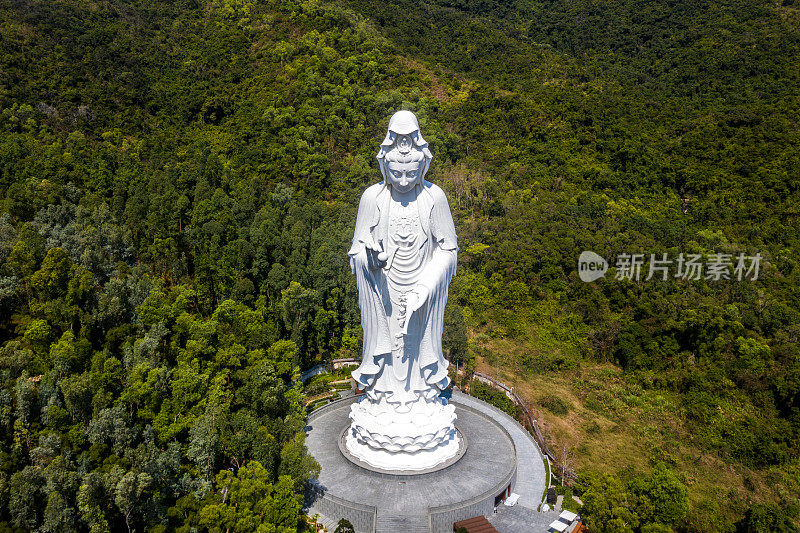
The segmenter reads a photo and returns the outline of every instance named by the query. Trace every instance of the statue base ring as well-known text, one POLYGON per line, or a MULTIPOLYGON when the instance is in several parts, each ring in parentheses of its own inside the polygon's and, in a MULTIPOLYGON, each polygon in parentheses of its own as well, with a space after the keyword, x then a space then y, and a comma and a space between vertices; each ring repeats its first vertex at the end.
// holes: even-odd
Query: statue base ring
POLYGON ((441 397, 431 401, 420 400, 407 405, 402 411, 395 405, 384 401, 374 402, 362 397, 362 401, 352 404, 350 414, 351 426, 344 436, 344 446, 347 452, 358 461, 376 469, 389 472, 415 472, 435 470, 438 465, 453 464, 451 460, 465 451, 454 424, 456 419, 455 407, 441 397))
POLYGON ((359 451, 358 455, 354 455, 348 447, 348 437, 352 432, 350 427, 346 427, 342 432, 339 438, 339 449, 343 456, 352 463, 366 470, 379 473, 394 475, 411 475, 432 473, 449 467, 459 461, 465 454, 468 446, 466 437, 457 429, 457 452, 449 458, 428 468, 410 468, 403 470, 382 467, 377 465, 393 465, 405 463, 415 465, 432 463, 433 461, 424 456, 418 457, 410 461, 399 460, 392 452, 385 452, 354 443, 349 444, 359 451), (368 457, 369 463, 360 457, 368 457))

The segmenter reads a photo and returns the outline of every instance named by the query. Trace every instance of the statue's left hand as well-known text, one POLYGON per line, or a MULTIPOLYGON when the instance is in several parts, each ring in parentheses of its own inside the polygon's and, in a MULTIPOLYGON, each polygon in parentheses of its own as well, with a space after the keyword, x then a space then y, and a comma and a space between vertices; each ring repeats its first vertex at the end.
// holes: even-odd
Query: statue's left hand
POLYGON ((408 315, 418 310, 425 304, 429 297, 429 289, 422 285, 418 285, 409 293, 410 297, 407 303, 408 315))

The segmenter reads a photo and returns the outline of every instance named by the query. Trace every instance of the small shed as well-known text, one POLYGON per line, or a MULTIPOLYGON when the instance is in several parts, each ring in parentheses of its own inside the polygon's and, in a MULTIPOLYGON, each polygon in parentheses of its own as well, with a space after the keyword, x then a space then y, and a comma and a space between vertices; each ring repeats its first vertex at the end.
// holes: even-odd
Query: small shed
POLYGON ((479 516, 464 520, 455 522, 453 525, 453 531, 456 531, 461 528, 465 528, 470 533, 498 533, 497 529, 493 526, 484 515, 479 516))

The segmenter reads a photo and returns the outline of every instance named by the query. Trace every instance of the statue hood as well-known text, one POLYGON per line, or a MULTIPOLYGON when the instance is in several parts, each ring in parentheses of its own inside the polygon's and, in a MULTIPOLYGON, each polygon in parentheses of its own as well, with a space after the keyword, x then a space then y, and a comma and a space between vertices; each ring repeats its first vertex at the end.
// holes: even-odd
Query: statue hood
POLYGON ((432 155, 428 147, 427 141, 422 137, 419 127, 418 119, 412 111, 402 110, 395 113, 390 119, 387 134, 376 157, 378 160, 380 169, 383 176, 383 183, 387 183, 387 173, 385 157, 388 152, 392 149, 398 136, 403 135, 410 135, 415 147, 422 151, 425 157, 418 180, 419 185, 423 184, 424 177, 429 167, 432 155))

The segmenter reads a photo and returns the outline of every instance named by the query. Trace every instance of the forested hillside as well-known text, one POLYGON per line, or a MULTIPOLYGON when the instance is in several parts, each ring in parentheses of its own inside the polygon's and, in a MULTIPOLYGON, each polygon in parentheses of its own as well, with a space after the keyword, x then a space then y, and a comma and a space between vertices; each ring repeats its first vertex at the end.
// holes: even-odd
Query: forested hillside
POLYGON ((652 431, 630 439, 662 443, 636 452, 637 473, 626 456, 595 463, 586 449, 574 484, 588 496, 584 513, 595 531, 708 530, 796 531, 800 489, 800 131, 800 8, 789 0, 617 1, 280 1, 0 0, 0 529, 46 531, 292 531, 298 528, 304 482, 317 471, 303 444, 305 397, 298 371, 330 358, 361 354, 355 283, 346 261, 358 196, 380 177, 374 157, 393 111, 413 109, 435 156, 428 177, 447 191, 460 239, 459 271, 451 287, 446 336, 450 358, 471 369, 478 363, 540 385, 531 395, 563 379, 596 420, 601 442, 619 437, 625 414, 647 405, 652 431), (592 284, 577 278, 577 258, 590 249, 611 261, 620 253, 763 255, 758 280, 615 280, 614 269, 592 284), (701 481, 687 463, 725 470, 725 481, 704 470, 701 481), (677 446, 683 435, 692 441, 690 459, 677 446))

